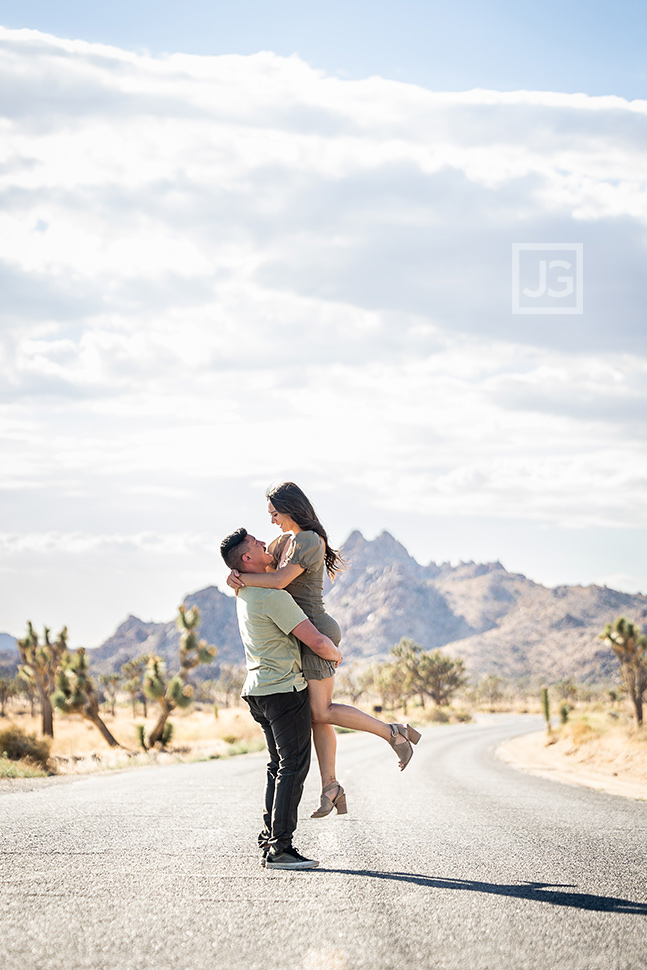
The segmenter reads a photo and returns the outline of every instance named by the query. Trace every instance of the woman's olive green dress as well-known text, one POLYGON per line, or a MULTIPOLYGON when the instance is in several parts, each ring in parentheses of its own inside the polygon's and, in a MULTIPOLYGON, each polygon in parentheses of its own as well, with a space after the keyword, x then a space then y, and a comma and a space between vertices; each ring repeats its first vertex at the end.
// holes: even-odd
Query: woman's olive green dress
MULTIPOLYGON (((293 536, 289 534, 284 534, 270 544, 267 551, 273 556, 277 564, 285 565, 291 563, 300 565, 305 571, 289 584, 286 588, 314 626, 338 647, 341 639, 341 630, 335 619, 326 613, 323 598, 324 557, 325 549, 323 541, 319 535, 312 531, 302 531, 293 536)), ((304 677, 308 680, 321 680, 334 676, 336 669, 334 663, 320 658, 306 645, 301 642, 302 665, 304 677)))

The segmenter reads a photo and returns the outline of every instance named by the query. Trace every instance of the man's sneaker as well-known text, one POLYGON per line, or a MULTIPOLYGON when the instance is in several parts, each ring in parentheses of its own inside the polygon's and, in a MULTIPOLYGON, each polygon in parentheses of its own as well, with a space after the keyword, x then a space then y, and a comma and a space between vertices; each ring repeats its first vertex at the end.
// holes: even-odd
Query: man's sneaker
POLYGON ((268 869, 275 869, 298 870, 312 869, 319 866, 319 862, 315 860, 309 859, 303 856, 293 847, 288 847, 276 854, 270 850, 266 857, 265 866, 268 869))

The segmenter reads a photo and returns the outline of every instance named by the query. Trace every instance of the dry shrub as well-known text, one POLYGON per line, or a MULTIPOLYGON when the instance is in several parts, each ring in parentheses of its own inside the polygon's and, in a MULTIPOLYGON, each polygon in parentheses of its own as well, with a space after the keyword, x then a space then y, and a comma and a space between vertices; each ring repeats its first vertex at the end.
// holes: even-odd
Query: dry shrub
POLYGON ((448 712, 444 709, 439 707, 434 707, 431 711, 429 717, 429 721, 436 723, 449 723, 450 719, 448 712))
POLYGON ((23 730, 16 726, 10 726, 0 732, 0 754, 12 761, 25 760, 38 765, 45 769, 49 769, 50 747, 51 741, 44 739, 38 739, 33 735, 29 735, 23 730))
POLYGON ((454 723, 468 723, 472 722, 473 718, 470 712, 464 709, 457 709, 451 711, 451 721, 454 723))
POLYGON ((597 732, 587 723, 583 721, 568 722, 562 730, 562 737, 566 738, 571 741, 574 745, 578 746, 598 736, 597 732))

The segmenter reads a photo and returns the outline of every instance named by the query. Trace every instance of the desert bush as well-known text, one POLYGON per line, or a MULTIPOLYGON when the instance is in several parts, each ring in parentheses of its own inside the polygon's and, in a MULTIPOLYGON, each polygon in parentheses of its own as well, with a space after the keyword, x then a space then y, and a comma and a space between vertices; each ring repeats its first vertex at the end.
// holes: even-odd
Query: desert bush
POLYGON ((462 709, 458 709, 452 712, 452 718, 455 722, 460 723, 468 723, 473 720, 472 715, 469 711, 462 709))
POLYGON ((564 729, 564 736, 568 738, 576 745, 580 745, 596 736, 596 731, 590 724, 583 720, 581 721, 569 722, 564 729))
POLYGON ((431 710, 429 717, 429 720, 436 723, 449 723, 450 717, 447 711, 439 707, 437 707, 431 710))
POLYGON ((0 754, 12 761, 26 760, 39 765, 46 769, 50 768, 49 760, 50 754, 50 742, 45 739, 38 739, 33 735, 29 735, 22 729, 16 726, 11 726, 0 732, 0 754))

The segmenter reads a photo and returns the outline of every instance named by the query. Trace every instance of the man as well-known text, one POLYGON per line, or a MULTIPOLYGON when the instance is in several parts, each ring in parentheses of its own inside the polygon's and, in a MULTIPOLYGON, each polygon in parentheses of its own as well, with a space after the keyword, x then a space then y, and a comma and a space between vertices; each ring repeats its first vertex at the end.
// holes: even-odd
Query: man
MULTIPOLYGON (((311 623, 286 590, 258 588, 245 586, 237 593, 237 613, 240 632, 245 649, 248 674, 241 694, 264 733, 270 758, 268 763, 263 818, 264 826, 258 840, 262 853, 261 864, 270 869, 310 869, 320 865, 317 861, 305 858, 291 844, 297 821, 297 812, 310 764, 311 742, 311 715, 306 682, 302 673, 298 639, 320 656, 337 664, 343 658, 338 648, 311 623)), ((228 568, 250 573, 263 573, 274 561, 263 543, 240 528, 221 541, 221 554, 228 568)))

